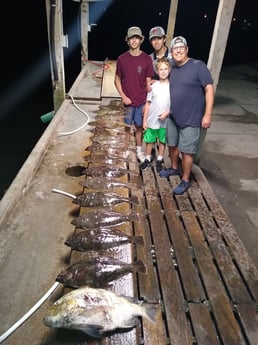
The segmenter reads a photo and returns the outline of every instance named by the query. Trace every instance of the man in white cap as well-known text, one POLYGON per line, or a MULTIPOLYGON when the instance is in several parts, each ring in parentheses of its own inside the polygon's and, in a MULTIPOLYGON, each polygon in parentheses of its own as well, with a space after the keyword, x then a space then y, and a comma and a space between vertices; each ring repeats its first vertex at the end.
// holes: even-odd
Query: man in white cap
POLYGON ((182 161, 181 183, 173 190, 173 194, 180 195, 187 191, 190 186, 190 179, 194 155, 196 154, 202 128, 209 128, 211 124, 211 118, 214 101, 214 93, 213 82, 210 71, 203 61, 194 59, 188 57, 188 47, 186 39, 181 36, 176 36, 171 43, 171 49, 172 55, 175 65, 170 76, 170 101, 171 107, 169 117, 167 121, 167 143, 169 150, 169 156, 171 160, 171 168, 162 170, 161 169, 160 176, 167 177, 174 175, 179 175, 179 154, 181 151, 182 161))
POLYGON ((129 50, 119 56, 117 60, 116 70, 114 83, 122 99, 125 109, 126 118, 125 119, 126 124, 135 126, 136 152, 137 158, 141 163, 145 161, 145 156, 142 150, 142 145, 143 129, 142 125, 143 121, 143 108, 146 102, 147 88, 151 81, 153 74, 153 66, 152 61, 148 54, 147 54, 140 49, 142 43, 144 39, 141 29, 136 26, 128 28, 126 39, 125 39, 129 47, 129 50))

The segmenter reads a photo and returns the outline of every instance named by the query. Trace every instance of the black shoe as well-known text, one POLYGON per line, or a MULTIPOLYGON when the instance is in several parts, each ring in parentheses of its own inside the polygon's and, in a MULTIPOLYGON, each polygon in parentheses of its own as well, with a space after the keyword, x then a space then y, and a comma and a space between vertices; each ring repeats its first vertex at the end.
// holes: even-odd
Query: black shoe
POLYGON ((164 160, 157 160, 156 165, 156 170, 158 174, 161 170, 163 170, 163 163, 162 165, 163 161, 164 160))
POLYGON ((151 161, 148 160, 148 159, 144 159, 146 160, 141 164, 140 165, 141 170, 145 170, 150 166, 152 165, 151 161))

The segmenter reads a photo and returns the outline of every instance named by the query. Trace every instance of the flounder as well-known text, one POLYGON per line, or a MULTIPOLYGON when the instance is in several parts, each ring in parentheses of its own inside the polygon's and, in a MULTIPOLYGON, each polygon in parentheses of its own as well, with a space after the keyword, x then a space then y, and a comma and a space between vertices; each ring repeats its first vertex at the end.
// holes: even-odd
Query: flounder
POLYGON ((128 263, 124 262, 108 257, 100 257, 96 256, 76 262, 77 263, 72 264, 60 272, 56 277, 56 281, 70 287, 77 288, 83 286, 99 287, 103 287, 108 286, 109 283, 131 272, 146 273, 146 268, 142 260, 140 260, 133 263, 128 263))
POLYGON ((74 250, 81 251, 81 252, 91 250, 98 250, 110 248, 118 246, 127 243, 133 243, 137 245, 144 245, 144 240, 142 236, 130 236, 121 230, 116 228, 98 228, 100 229, 84 230, 80 231, 75 234, 73 234, 67 238, 64 244, 68 246, 74 250))
POLYGON ((129 214, 124 214, 119 212, 108 210, 109 211, 103 210, 94 210, 87 213, 74 218, 71 223, 77 227, 89 229, 111 227, 115 226, 120 225, 128 221, 132 221, 141 222, 142 218, 139 213, 133 212, 129 214))

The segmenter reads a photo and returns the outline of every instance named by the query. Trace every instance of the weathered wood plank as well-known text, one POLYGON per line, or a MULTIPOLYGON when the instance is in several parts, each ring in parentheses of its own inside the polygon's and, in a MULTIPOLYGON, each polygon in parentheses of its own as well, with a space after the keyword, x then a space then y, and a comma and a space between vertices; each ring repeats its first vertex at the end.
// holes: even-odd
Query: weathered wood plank
POLYGON ((164 213, 167 220, 167 224, 171 238, 174 253, 176 262, 179 270, 181 279, 182 279, 185 293, 188 301, 201 301, 205 299, 205 295, 200 279, 198 272, 193 261, 193 258, 191 245, 187 239, 184 227, 178 215, 178 211, 171 193, 171 188, 168 182, 164 179, 158 177, 158 183, 164 209, 164 213))
POLYGON ((203 282, 207 295, 207 297, 210 302, 211 308, 214 314, 220 335, 225 344, 236 345, 244 345, 245 343, 240 327, 235 317, 230 301, 224 288, 220 277, 214 264, 212 256, 195 216, 192 212, 186 211, 182 211, 182 217, 188 232, 193 248, 203 282), (194 226, 197 228, 193 231, 194 226))
MULTIPOLYGON (((158 309, 156 317, 156 323, 153 324, 147 320, 143 319, 143 333, 144 343, 149 345, 166 344, 166 337, 167 339, 160 301, 161 297, 158 282, 157 271, 155 263, 155 259, 153 256, 154 247, 149 226, 146 215, 147 214, 145 201, 143 193, 141 176, 132 176, 132 182, 139 186, 139 190, 131 190, 132 195, 137 195, 140 201, 140 206, 134 206, 132 209, 142 215, 142 223, 134 223, 134 234, 144 236, 145 246, 138 246, 136 249, 138 259, 142 259, 145 263, 147 268, 147 275, 138 275, 138 281, 140 297, 144 297, 147 301, 158 304, 158 309)), ((138 165, 135 153, 133 156, 134 161, 128 165, 134 170, 138 169, 138 165)))
POLYGON ((150 224, 157 262, 157 266, 166 317, 167 321, 167 326, 170 338, 173 339, 173 344, 177 345, 182 344, 192 344, 192 336, 185 310, 185 303, 181 286, 177 271, 173 264, 171 253, 171 246, 162 212, 162 208, 158 196, 155 179, 150 168, 149 170, 143 172, 144 186, 148 210, 150 224))
POLYGON ((194 330, 195 338, 198 345, 219 345, 220 343, 216 329, 209 310, 209 306, 203 302, 203 304, 197 303, 189 303, 189 309, 191 320, 192 325, 194 330))
POLYGON ((195 177, 198 181, 198 184, 202 192, 203 197, 208 206, 211 211, 214 218, 220 230, 220 235, 226 243, 228 247, 236 265, 241 272, 254 298, 258 301, 258 271, 256 267, 252 261, 232 224, 219 202, 210 186, 207 181, 202 171, 197 166, 193 166, 193 173, 195 177))
POLYGON ((101 97, 120 97, 119 93, 118 92, 115 87, 114 83, 114 79, 116 67, 116 61, 109 60, 105 62, 105 65, 103 79, 101 94, 101 97))
POLYGON ((207 207, 198 188, 192 188, 189 192, 190 197, 193 203, 206 238, 208 242, 214 256, 214 260, 218 263, 218 267, 221 274, 233 301, 237 302, 241 301, 250 302, 251 298, 248 292, 236 267, 232 260, 231 255, 220 234, 220 230, 215 223, 210 211, 207 207))

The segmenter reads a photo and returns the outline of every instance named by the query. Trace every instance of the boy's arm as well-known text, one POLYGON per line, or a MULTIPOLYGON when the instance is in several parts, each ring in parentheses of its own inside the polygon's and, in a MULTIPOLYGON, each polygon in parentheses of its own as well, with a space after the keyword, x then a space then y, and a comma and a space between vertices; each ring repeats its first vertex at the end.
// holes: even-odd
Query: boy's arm
POLYGON ((130 105, 132 103, 130 98, 126 96, 122 89, 121 81, 120 77, 116 74, 115 76, 114 83, 116 88, 122 99, 122 102, 126 105, 130 105))
POLYGON ((143 119, 143 129, 146 130, 147 128, 147 119, 149 111, 150 103, 151 103, 150 101, 146 101, 146 102, 144 106, 143 119))

